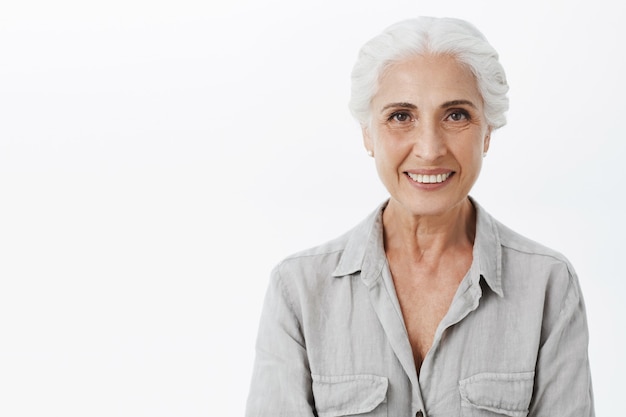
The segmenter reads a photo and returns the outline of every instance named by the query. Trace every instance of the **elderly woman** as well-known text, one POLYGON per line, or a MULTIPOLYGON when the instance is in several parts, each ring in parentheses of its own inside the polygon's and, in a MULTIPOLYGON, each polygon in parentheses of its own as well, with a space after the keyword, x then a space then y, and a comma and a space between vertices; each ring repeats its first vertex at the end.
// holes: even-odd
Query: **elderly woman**
POLYGON ((351 110, 361 125, 365 148, 375 160, 378 173, 391 197, 363 222, 336 240, 287 258, 274 269, 261 318, 253 377, 246 416, 353 416, 512 416, 581 417, 594 415, 587 347, 589 338, 580 287, 572 266, 562 255, 517 234, 492 218, 469 194, 479 174, 493 131, 505 124, 508 86, 496 52, 474 26, 457 19, 420 18, 397 23, 363 46, 352 74, 351 110))

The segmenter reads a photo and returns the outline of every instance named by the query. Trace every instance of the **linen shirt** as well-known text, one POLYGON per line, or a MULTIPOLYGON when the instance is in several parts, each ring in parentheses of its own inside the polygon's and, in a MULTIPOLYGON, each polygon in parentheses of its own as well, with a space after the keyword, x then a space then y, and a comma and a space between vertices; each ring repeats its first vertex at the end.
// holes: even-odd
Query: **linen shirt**
POLYGON ((523 237, 499 223, 472 200, 478 212, 472 262, 435 334, 431 348, 425 357, 418 374, 383 246, 382 205, 358 226, 341 237, 318 247, 288 257, 273 270, 262 313, 256 348, 256 356, 246 413, 248 417, 343 416, 442 417, 446 416, 581 417, 594 416, 593 399, 587 349, 588 335, 585 309, 577 277, 568 260, 558 253, 523 237))

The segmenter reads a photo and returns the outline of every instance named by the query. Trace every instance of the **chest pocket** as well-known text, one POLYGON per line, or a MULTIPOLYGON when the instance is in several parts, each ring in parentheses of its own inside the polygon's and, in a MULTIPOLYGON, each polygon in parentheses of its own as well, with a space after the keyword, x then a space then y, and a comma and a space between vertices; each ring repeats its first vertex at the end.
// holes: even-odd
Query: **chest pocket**
POLYGON ((461 399, 461 417, 494 417, 499 416, 524 417, 528 415, 533 388, 534 372, 523 372, 521 373, 483 373, 461 380, 459 384, 461 399))
POLYGON ((313 382, 312 387, 318 417, 370 416, 382 417, 387 416, 387 405, 386 400, 388 385, 387 378, 374 375, 323 376, 317 375, 312 375, 313 382))

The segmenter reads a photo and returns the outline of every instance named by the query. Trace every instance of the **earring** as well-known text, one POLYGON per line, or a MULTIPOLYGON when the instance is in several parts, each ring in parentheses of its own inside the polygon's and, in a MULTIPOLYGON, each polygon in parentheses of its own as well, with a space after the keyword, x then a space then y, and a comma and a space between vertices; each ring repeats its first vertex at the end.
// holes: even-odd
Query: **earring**
POLYGON ((374 157, 374 154, 372 150, 367 150, 367 152, 368 156, 373 157, 374 157))
POLYGON ((483 154, 483 158, 485 158, 487 156, 487 152, 484 152, 483 154))

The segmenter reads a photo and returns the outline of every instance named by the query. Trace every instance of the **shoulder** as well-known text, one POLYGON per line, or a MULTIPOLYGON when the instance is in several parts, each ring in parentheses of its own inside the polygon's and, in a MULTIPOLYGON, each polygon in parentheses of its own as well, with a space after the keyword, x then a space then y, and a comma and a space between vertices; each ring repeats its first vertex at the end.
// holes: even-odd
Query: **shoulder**
POLYGON ((531 256, 545 257, 547 262, 548 261, 552 260, 559 263, 563 263, 569 265, 568 259, 561 253, 521 234, 515 231, 496 220, 493 221, 498 231, 501 245, 504 249, 531 256))
POLYGON ((275 271, 282 275, 291 275, 295 272, 310 274, 315 271, 328 274, 332 272, 338 263, 353 232, 354 231, 350 230, 342 235, 329 241, 319 245, 299 251, 288 256, 278 263, 275 268, 275 271))
POLYGON ((576 299, 580 298, 580 289, 576 272, 570 260, 560 252, 529 238, 494 220, 494 224, 497 230, 502 250, 502 267, 504 279, 510 278, 543 288, 548 298, 564 300, 570 298, 576 299))
POLYGON ((313 282, 323 280, 327 281, 333 277, 348 275, 359 270, 366 255, 367 247, 378 246, 376 242, 382 234, 382 226, 381 215, 384 203, 358 224, 338 237, 320 245, 294 253, 281 261, 274 269, 274 275, 279 276, 283 280, 313 282))
POLYGON ((479 247, 481 255, 491 260, 498 270, 500 265, 504 270, 508 263, 517 263, 519 268, 531 262, 541 264, 559 264, 571 269, 571 265, 566 257, 561 253, 523 235, 506 226, 496 219, 474 200, 472 200, 477 212, 477 222, 475 244, 479 247))
POLYGON ((512 298, 517 297, 517 301, 524 311, 534 311, 541 314, 542 326, 542 340, 548 337, 549 329, 554 329, 570 320, 586 320, 584 299, 578 275, 569 259, 558 251, 539 243, 516 232, 496 221, 502 252, 502 277, 503 285, 512 291, 507 292, 512 298))
POLYGON ((479 256, 483 264, 482 268, 496 288, 503 287, 505 291, 509 288, 509 294, 516 293, 528 295, 527 290, 535 293, 539 298, 543 298, 548 293, 557 296, 571 291, 578 292, 578 286, 576 274, 569 260, 560 252, 535 241, 515 231, 498 221, 474 201, 477 211, 477 238, 479 256))

